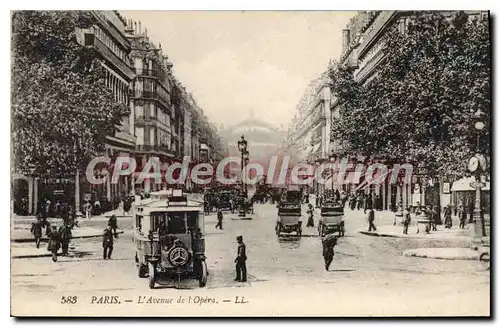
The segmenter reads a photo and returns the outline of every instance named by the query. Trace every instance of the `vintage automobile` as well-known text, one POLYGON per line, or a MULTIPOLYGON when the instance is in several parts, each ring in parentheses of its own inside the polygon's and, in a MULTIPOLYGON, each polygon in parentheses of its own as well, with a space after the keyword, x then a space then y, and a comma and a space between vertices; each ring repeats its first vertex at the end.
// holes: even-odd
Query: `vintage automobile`
POLYGON ((318 226, 318 232, 319 236, 323 237, 324 235, 331 234, 337 232, 339 233, 339 236, 344 236, 345 232, 344 225, 344 206, 342 202, 327 200, 322 204, 321 211, 321 217, 318 226))
POLYGON ((216 196, 217 206, 219 209, 224 210, 233 211, 232 203, 231 200, 233 196, 232 192, 230 191, 219 191, 216 196))
POLYGON ((134 223, 133 241, 135 246, 135 259, 138 269, 139 278, 149 277, 149 288, 154 288, 156 284, 166 284, 174 280, 179 280, 184 277, 188 277, 198 279, 200 288, 206 285, 208 272, 205 260, 204 221, 203 207, 201 202, 188 200, 183 194, 181 190, 173 190, 170 194, 161 192, 137 206, 134 223))
POLYGON ((285 192, 281 202, 279 203, 278 208, 278 217, 275 228, 276 233, 279 237, 283 233, 291 233, 296 232, 297 236, 301 237, 302 231, 301 206, 302 191, 295 191, 289 190, 285 192))

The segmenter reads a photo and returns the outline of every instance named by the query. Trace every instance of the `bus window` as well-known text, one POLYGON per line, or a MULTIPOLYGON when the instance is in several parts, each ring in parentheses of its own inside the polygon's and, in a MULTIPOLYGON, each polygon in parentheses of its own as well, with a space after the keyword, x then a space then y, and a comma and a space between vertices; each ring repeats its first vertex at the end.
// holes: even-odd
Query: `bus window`
POLYGON ((169 234, 183 234, 187 233, 186 226, 185 216, 186 216, 184 212, 170 212, 168 216, 168 221, 167 230, 169 234))

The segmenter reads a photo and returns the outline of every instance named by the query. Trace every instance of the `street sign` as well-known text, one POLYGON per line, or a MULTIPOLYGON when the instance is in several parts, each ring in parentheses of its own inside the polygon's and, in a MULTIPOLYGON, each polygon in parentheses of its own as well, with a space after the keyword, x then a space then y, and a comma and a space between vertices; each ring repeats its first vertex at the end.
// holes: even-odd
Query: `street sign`
POLYGON ((486 186, 486 184, 482 182, 480 182, 474 181, 476 182, 471 182, 470 185, 472 188, 477 189, 478 187, 481 188, 487 187, 486 186))
POLYGON ((414 167, 413 174, 416 175, 428 175, 428 173, 429 173, 427 168, 423 167, 414 167))

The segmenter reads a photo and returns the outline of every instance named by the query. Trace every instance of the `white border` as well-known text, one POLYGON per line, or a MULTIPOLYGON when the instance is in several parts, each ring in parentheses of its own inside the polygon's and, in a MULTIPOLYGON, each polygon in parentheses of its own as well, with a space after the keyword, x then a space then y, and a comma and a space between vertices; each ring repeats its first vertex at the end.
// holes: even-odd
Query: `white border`
MULTIPOLYGON (((156 2, 141 2, 126 0, 119 1, 113 0, 104 2, 93 0, 78 2, 58 1, 47 0, 43 1, 17 1, 7 8, 7 2, 1 2, 2 9, 0 33, 5 50, 1 52, 2 62, 1 68, 3 101, 0 120, 2 136, 1 140, 3 149, 10 149, 10 60, 9 56, 10 46, 10 10, 21 9, 115 9, 123 10, 127 9, 200 10, 328 10, 407 9, 423 10, 428 9, 442 10, 459 9, 491 9, 493 15, 498 14, 498 1, 488 1, 476 0, 472 2, 463 0, 444 1, 424 0, 411 2, 381 1, 370 0, 360 1, 329 1, 309 0, 305 1, 291 0, 281 2, 269 0, 235 1, 213 0, 209 2, 201 0, 166 1, 156 2)), ((3 173, 0 185, 2 189, 0 201, 0 207, 3 211, 3 221, 2 230, 5 234, 0 250, 4 256, 4 262, 8 262, 10 267, 10 242, 7 233, 10 229, 9 223, 10 209, 10 173, 8 156, 3 156, 1 163, 1 172, 3 173)), ((4 284, 3 290, 7 290, 2 298, 2 320, 8 320, 8 326, 16 322, 10 316, 10 291, 10 270, 5 268, 1 272, 1 279, 4 284)), ((493 27, 494 44, 498 45, 497 30, 498 20, 493 27)), ((25 322, 26 326, 43 323, 52 325, 54 321, 46 321, 25 322)), ((208 322, 196 321, 187 323, 195 326, 204 325, 208 322)), ((426 326, 437 326, 438 322, 423 321, 426 326)), ((498 133, 492 143, 497 151, 498 144, 498 133)), ((499 204, 499 193, 495 191, 495 204, 499 204)), ((498 96, 498 83, 495 83, 493 93, 498 96)), ((82 324, 98 324, 101 322, 74 322, 82 324)), ((112 322, 107 325, 119 326, 124 323, 112 322)), ((498 230, 500 224, 496 223, 495 235, 499 235, 498 230)), ((497 77, 497 65, 495 63, 493 75, 497 77)), ((494 63, 498 57, 498 51, 494 51, 494 63)), ((260 325, 270 324, 269 322, 255 321, 260 325)), ((175 324, 175 321, 158 322, 159 323, 175 324)), ((499 117, 497 113, 494 124, 498 122, 499 117)), ((236 324, 248 324, 244 321, 240 321, 236 324)), ((338 324, 346 324, 339 322, 334 322, 338 324)), ((213 323, 222 323, 218 321, 213 323)))

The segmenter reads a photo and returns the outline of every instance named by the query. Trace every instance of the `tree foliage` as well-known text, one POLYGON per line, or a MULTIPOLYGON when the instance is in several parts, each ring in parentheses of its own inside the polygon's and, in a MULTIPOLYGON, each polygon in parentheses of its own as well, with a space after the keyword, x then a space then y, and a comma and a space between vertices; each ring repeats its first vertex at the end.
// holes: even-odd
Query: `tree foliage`
MULTIPOLYGON (((341 119, 333 119, 332 136, 343 141, 344 151, 398 161, 406 161, 426 167, 431 175, 457 178, 466 175, 467 159, 477 151, 478 135, 473 127, 472 116, 479 108, 486 114, 485 121, 488 127, 491 114, 490 91, 490 40, 488 20, 470 17, 461 11, 448 15, 438 12, 420 12, 410 17, 405 33, 400 32, 396 27, 392 28, 382 40, 384 57, 376 70, 376 75, 367 82, 356 82, 350 68, 338 65, 330 70, 332 92, 341 102, 341 119)), ((479 151, 489 157, 490 132, 488 128, 480 134, 479 151)))
POLYGON ((83 169, 91 158, 102 153, 104 149, 104 136, 114 135, 122 117, 128 113, 128 107, 116 101, 111 91, 105 84, 105 70, 93 49, 80 45, 77 41, 77 34, 80 29, 88 28, 94 23, 90 12, 74 11, 22 11, 13 13, 12 66, 12 138, 14 162, 13 168, 14 172, 45 177, 65 177, 74 176, 77 168, 83 169))

